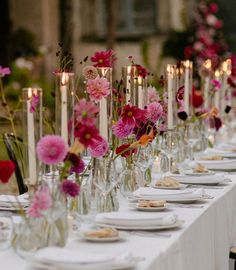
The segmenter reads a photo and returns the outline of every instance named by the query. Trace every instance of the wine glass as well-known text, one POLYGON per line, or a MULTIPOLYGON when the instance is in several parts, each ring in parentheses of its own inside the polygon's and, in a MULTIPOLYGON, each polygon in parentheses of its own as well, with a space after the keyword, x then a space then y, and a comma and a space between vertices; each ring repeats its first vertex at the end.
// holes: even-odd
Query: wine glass
POLYGON ((142 173, 143 184, 144 183, 149 184, 151 179, 149 179, 149 182, 146 178, 146 170, 152 166, 155 159, 154 153, 154 149, 151 143, 148 144, 148 145, 144 147, 140 147, 137 154, 134 159, 136 166, 139 167, 142 173))
POLYGON ((100 159, 96 159, 95 164, 93 179, 93 184, 96 189, 101 196, 101 200, 102 198, 100 209, 102 211, 110 211, 108 203, 109 202, 111 201, 107 199, 110 194, 112 197, 112 190, 116 187, 118 183, 118 179, 115 167, 115 164, 113 160, 109 157, 104 157, 100 159))
POLYGON ((177 132, 173 131, 168 131, 163 134, 159 144, 161 152, 168 158, 168 171, 171 172, 172 167, 172 163, 173 161, 176 157, 179 147, 178 136, 177 132))
POLYGON ((11 246, 11 242, 13 230, 12 216, 10 212, 1 212, 0 215, 0 249, 5 249, 11 246))

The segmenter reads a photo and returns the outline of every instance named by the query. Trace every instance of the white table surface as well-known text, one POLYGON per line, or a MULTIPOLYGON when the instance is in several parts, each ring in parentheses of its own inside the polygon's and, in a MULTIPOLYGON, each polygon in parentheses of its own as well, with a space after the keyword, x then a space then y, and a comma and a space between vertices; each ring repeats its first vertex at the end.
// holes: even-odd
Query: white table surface
MULTIPOLYGON (((214 199, 207 199, 203 208, 171 208, 171 210, 178 214, 179 218, 185 220, 184 224, 180 229, 161 231, 164 235, 171 234, 171 237, 164 237, 160 235, 139 236, 129 233, 125 241, 110 243, 95 243, 85 242, 79 239, 79 237, 71 236, 68 241, 67 247, 73 249, 81 250, 100 251, 113 251, 118 253, 131 252, 136 256, 140 256, 146 259, 139 262, 135 270, 192 270, 226 270, 229 266, 229 249, 236 241, 236 175, 230 175, 232 182, 226 184, 223 189, 205 189, 208 194, 214 196, 214 199)), ((0 270, 21 270, 30 269, 28 262, 20 258, 11 248, 7 250, 0 250, 0 270)), ((123 200, 120 208, 127 208, 123 200)))

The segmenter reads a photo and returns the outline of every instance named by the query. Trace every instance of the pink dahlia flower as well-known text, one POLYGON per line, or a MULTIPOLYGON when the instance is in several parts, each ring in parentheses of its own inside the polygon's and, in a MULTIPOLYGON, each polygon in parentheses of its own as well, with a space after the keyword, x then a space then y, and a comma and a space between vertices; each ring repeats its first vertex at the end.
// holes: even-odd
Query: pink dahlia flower
POLYGON ((80 186, 76 183, 69 180, 64 180, 61 185, 61 189, 63 193, 64 192, 67 196, 74 197, 78 196, 80 191, 80 186))
POLYGON ((56 164, 63 161, 67 153, 68 149, 68 147, 64 141, 60 136, 56 135, 47 135, 40 139, 40 140, 37 145, 37 152, 39 160, 40 160, 44 163, 49 165, 54 164, 56 164))
POLYGON ((162 115, 163 111, 163 109, 160 103, 156 102, 154 102, 150 103, 147 107, 147 114, 148 120, 149 118, 151 122, 155 123, 159 120, 162 115))
POLYGON ((75 137, 86 147, 88 147, 92 145, 93 144, 93 140, 99 138, 99 133, 98 129, 94 126, 87 126, 83 125, 85 126, 80 126, 76 127, 76 129, 74 133, 75 137))
POLYGON ((110 49, 111 50, 97 52, 91 57, 91 61, 94 62, 94 66, 97 67, 112 67, 112 66, 116 59, 115 56, 114 51, 110 49))
POLYGON ((38 218, 42 217, 42 212, 47 210, 52 207, 53 202, 52 199, 48 186, 43 186, 41 189, 36 192, 34 196, 30 206, 27 211, 27 212, 30 217, 34 217, 38 218))
POLYGON ((110 83, 108 82, 106 78, 101 78, 98 76, 97 75, 96 79, 90 80, 88 80, 87 87, 87 91, 89 94, 91 100, 94 101, 98 102, 99 101, 103 98, 108 96, 110 93, 110 83))
POLYGON ((217 91, 221 89, 221 85, 222 86, 220 81, 218 80, 213 79, 212 81, 211 79, 211 82, 213 86, 215 91, 217 91))
POLYGON ((96 121, 96 115, 99 111, 99 108, 94 103, 90 101, 86 101, 85 99, 81 99, 76 105, 75 108, 76 120, 80 123, 86 125, 94 125, 96 121))
POLYGON ((114 134, 119 138, 121 139, 126 137, 132 133, 133 131, 133 126, 130 126, 125 123, 120 119, 116 124, 117 125, 113 125, 112 129, 114 134))
POLYGON ((104 156, 107 152, 109 148, 107 141, 104 138, 100 136, 95 139, 94 139, 92 143, 88 149, 89 150, 92 157, 100 157, 104 156))

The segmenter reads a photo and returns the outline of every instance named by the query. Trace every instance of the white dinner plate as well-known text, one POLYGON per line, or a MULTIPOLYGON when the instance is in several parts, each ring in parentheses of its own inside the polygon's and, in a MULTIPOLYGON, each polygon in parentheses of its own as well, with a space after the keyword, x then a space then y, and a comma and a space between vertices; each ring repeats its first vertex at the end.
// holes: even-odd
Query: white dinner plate
POLYGON ((177 187, 171 187, 159 186, 153 185, 150 187, 157 189, 161 189, 174 190, 185 189, 187 185, 183 184, 181 184, 177 187))
MULTIPOLYGON (((112 225, 112 227, 117 228, 115 229, 126 230, 160 230, 176 228, 182 226, 184 224, 184 220, 176 220, 176 222, 172 224, 167 225, 143 226, 127 225, 129 226, 121 225, 112 225)), ((103 227, 111 227, 111 225, 102 223, 97 223, 98 226, 103 227)))
POLYGON ((95 237, 87 236, 83 233, 80 233, 79 235, 81 239, 92 242, 106 243, 107 242, 113 242, 117 241, 124 240, 127 235, 123 232, 119 232, 119 235, 118 236, 108 237, 100 238, 102 237, 95 237))
POLYGON ((204 172, 198 173, 200 172, 195 172, 192 170, 187 170, 185 171, 184 172, 185 175, 194 176, 200 176, 198 177, 203 176, 213 175, 216 173, 212 171, 204 172))

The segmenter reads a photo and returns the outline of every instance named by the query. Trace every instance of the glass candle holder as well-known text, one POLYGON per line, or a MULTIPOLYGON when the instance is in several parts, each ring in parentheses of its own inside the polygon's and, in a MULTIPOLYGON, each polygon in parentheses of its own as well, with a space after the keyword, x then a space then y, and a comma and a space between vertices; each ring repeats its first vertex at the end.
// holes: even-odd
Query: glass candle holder
POLYGON ((74 73, 63 72, 61 73, 57 73, 56 76, 56 91, 55 95, 56 99, 56 107, 55 105, 56 111, 55 110, 56 120, 56 124, 55 128, 56 134, 61 136, 65 141, 69 143, 69 145, 73 144, 74 140, 74 100, 75 96, 74 87, 74 73))
POLYGON ((102 136, 110 143, 111 143, 112 139, 112 131, 113 111, 113 106, 112 85, 112 68, 106 67, 103 68, 97 68, 99 76, 106 79, 109 83, 109 87, 110 93, 106 98, 102 98, 102 99, 103 100, 99 101, 99 105, 98 124, 99 131, 102 136))
POLYGON ((23 119, 23 139, 24 145, 23 150, 24 164, 23 177, 28 180, 29 185, 35 185, 37 181, 39 169, 39 162, 37 158, 36 151, 36 145, 39 140, 42 136, 43 129, 42 122, 42 88, 23 88, 23 115, 22 113, 23 119))

